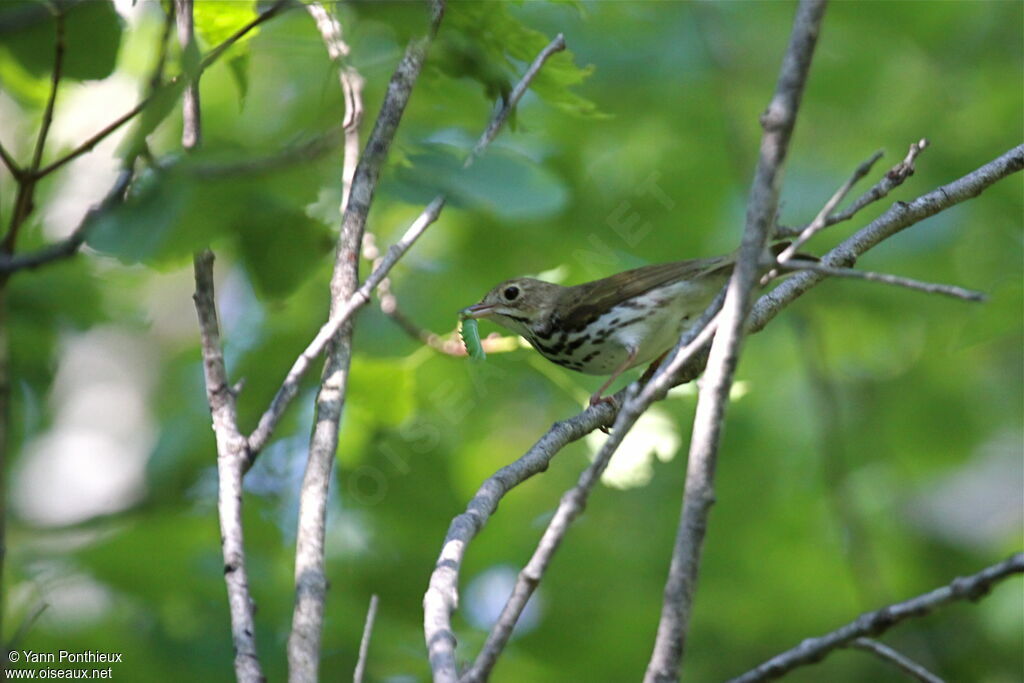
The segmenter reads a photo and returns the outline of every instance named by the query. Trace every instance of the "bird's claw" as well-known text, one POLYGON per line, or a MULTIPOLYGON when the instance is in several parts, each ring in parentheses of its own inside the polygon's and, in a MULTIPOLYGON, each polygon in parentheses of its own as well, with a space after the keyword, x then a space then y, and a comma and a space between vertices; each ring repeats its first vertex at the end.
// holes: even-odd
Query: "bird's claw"
MULTIPOLYGON (((600 396, 599 394, 595 394, 590 397, 589 403, 589 407, 593 408, 594 407, 604 403, 610 404, 614 409, 618 407, 618 403, 614 397, 608 396, 600 396)), ((600 425, 599 430, 606 434, 611 434, 610 429, 608 425, 600 425)))

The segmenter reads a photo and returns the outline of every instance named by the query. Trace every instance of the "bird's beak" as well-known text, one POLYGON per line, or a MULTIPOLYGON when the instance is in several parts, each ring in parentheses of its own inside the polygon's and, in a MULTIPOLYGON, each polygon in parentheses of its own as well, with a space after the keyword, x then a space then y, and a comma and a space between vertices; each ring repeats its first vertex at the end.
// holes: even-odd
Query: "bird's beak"
POLYGON ((494 304, 489 304, 479 303, 465 308, 460 311, 460 315, 465 318, 474 319, 484 318, 490 315, 494 312, 494 304))

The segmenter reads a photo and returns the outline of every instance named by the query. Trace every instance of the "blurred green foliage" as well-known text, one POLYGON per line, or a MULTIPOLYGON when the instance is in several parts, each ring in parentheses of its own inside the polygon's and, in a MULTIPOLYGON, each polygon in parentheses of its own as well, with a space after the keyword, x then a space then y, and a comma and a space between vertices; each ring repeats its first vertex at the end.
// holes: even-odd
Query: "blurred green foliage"
MULTIPOLYGON (((142 129, 155 160, 125 204, 99 220, 85 253, 68 262, 13 277, 8 293, 14 407, 11 488, 17 488, 38 440, 53 428, 61 398, 52 390, 67 342, 102 324, 136 335, 152 355, 144 410, 155 426, 142 489, 121 511, 60 526, 8 512, 6 638, 41 601, 50 604, 20 646, 39 651, 98 649, 125 653, 114 674, 133 681, 228 680, 232 654, 217 529, 215 454, 189 297, 190 253, 209 244, 215 249, 225 352, 233 379, 246 378, 238 409, 244 430, 253 427, 291 363, 325 319, 341 165, 341 147, 296 163, 260 164, 337 129, 344 107, 335 72, 309 15, 293 10, 268 22, 202 76, 203 148, 184 158, 177 107, 142 129), (98 607, 71 619, 84 594, 98 607)), ((746 389, 730 409, 685 667, 689 681, 718 681, 871 608, 920 593, 1002 558, 1021 544, 1021 499, 998 485, 1022 482, 1022 203, 1020 175, 883 243, 860 266, 985 290, 992 300, 983 307, 860 282, 827 282, 748 342, 738 376, 746 389), (964 524, 988 504, 985 525, 964 524)), ((571 284, 647 263, 723 253, 738 243, 760 132, 757 119, 771 92, 794 12, 791 3, 500 3, 451 3, 399 132, 368 222, 381 247, 398 237, 435 191, 452 194, 441 218, 393 272, 393 290, 407 315, 437 334, 453 330, 457 312, 504 278, 556 269, 571 284), (479 163, 465 172, 459 162, 528 61, 559 31, 571 49, 548 63, 508 129, 479 163)), ((327 544, 330 583, 322 664, 325 680, 351 671, 370 594, 382 599, 369 664, 370 680, 427 680, 420 602, 445 531, 485 477, 519 455, 601 381, 547 366, 526 348, 471 364, 424 348, 372 306, 359 314, 327 544)), ((857 2, 830 6, 791 149, 780 220, 805 223, 857 164, 881 146, 889 151, 870 183, 922 136, 932 140, 913 177, 891 197, 813 241, 822 251, 886 209, 969 172, 1024 139, 1024 5, 1017 2, 857 2)), ((537 595, 535 620, 511 642, 493 681, 636 681, 650 653, 680 501, 693 394, 682 393, 663 404, 684 446, 641 486, 601 487, 565 541, 537 595)), ((311 376, 247 481, 246 542, 263 662, 271 681, 285 678, 284 645, 290 623, 296 504, 316 382, 311 376)), ((131 106, 84 111, 78 96, 121 79, 143 94, 163 20, 160 3, 87 2, 69 11, 67 56, 54 129, 75 118, 110 121, 131 106)), ((883 639, 952 680, 1019 681, 1024 608, 1019 579, 977 603, 957 605, 894 630, 883 639)), ((474 656, 498 595, 467 598, 476 581, 525 563, 562 492, 573 483, 591 452, 583 441, 564 450, 546 472, 514 490, 467 553, 456 625, 462 657, 474 656)), ((51 77, 53 23, 36 3, 5 3, 0 13, 0 140, 20 161, 28 160, 51 77)), ((366 85, 364 140, 406 39, 421 30, 427 14, 418 3, 333 4, 366 85)), ((53 238, 57 206, 89 204, 76 189, 113 150, 101 148, 45 180, 18 247, 29 250, 53 238)), ((896 671, 852 650, 792 675, 794 681, 902 680, 896 671)), ((207 50, 252 16, 255 3, 200 2, 196 13, 201 48, 207 50)), ((0 170, 0 217, 10 217, 15 183, 0 170)), ((44 164, 77 144, 54 137, 44 164)))

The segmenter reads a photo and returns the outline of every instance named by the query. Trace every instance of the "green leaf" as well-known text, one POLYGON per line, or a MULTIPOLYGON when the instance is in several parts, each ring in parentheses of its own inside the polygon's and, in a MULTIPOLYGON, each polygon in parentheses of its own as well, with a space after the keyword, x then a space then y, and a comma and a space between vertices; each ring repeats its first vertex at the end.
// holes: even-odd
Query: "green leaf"
POLYGON ((89 245, 126 263, 142 263, 157 267, 175 265, 224 236, 232 237, 260 293, 274 297, 286 295, 313 270, 331 248, 332 238, 326 227, 307 215, 305 207, 313 199, 320 180, 316 166, 304 165, 268 172, 247 171, 246 160, 224 150, 206 149, 142 177, 126 201, 96 218, 87 240, 89 245))
MULTIPOLYGON (((124 203, 113 207, 94 220, 87 239, 88 245, 98 251, 112 255, 125 263, 152 262, 178 250, 172 248, 173 233, 192 198, 195 188, 178 169, 165 172, 148 174, 142 178, 133 192, 124 203)), ((201 246, 197 244, 179 251, 190 253, 201 246)))
MULTIPOLYGON (((89 2, 65 3, 65 50, 62 65, 62 77, 75 80, 101 79, 110 75, 115 67, 122 34, 121 20, 110 0, 94 0, 89 2)), ((51 74, 54 66, 56 38, 56 21, 48 3, 31 0, 6 1, 0 11, 0 43, 29 73, 39 76, 51 74)))
POLYGON ((552 215, 562 210, 568 198, 568 193, 561 178, 527 157, 507 148, 492 148, 468 169, 463 168, 460 159, 465 155, 450 145, 432 144, 425 148, 425 153, 409 155, 410 165, 397 170, 394 190, 404 198, 415 203, 424 203, 441 191, 450 197, 450 204, 482 208, 501 218, 512 220, 536 219, 552 215))
MULTIPOLYGON (((193 14, 196 32, 208 50, 218 46, 257 15, 255 0, 239 0, 232 2, 214 2, 208 1, 195 3, 193 14)), ((234 43, 230 49, 232 54, 227 63, 243 101, 248 89, 248 67, 251 48, 251 39, 260 32, 258 26, 234 43)))
MULTIPOLYGON (((507 3, 485 3, 463 2, 447 6, 445 22, 433 53, 437 57, 434 66, 453 78, 469 77, 481 83, 487 95, 493 99, 499 94, 504 98, 510 88, 510 82, 519 78, 525 64, 530 64, 551 41, 545 34, 526 25, 510 13, 507 3)), ((530 85, 535 93, 550 104, 573 115, 592 118, 608 118, 592 102, 569 89, 580 84, 593 72, 593 67, 579 68, 575 63, 572 53, 568 50, 552 55, 530 85)))
MULTIPOLYGON (((194 3, 193 18, 196 33, 209 50, 223 42, 243 26, 254 19, 256 15, 256 0, 234 0, 230 2, 203 0, 194 3)), ((250 40, 259 30, 258 26, 236 42, 231 48, 247 47, 250 40)))
POLYGON ((294 207, 276 200, 272 197, 254 196, 247 212, 241 217, 235 229, 241 256, 256 288, 263 295, 269 297, 283 297, 291 293, 315 268, 332 249, 332 235, 323 224, 311 218, 299 207, 294 207))

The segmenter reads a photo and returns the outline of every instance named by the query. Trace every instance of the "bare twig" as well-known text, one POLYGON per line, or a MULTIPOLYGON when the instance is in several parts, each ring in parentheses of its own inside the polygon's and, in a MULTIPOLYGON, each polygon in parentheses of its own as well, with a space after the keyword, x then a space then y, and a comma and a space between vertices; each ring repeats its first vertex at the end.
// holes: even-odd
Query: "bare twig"
MULTIPOLYGON (((502 468, 485 480, 467 506, 466 511, 455 517, 450 524, 424 598, 424 624, 425 636, 435 683, 453 683, 458 677, 455 656, 456 639, 451 624, 451 615, 458 606, 458 576, 467 546, 480 531, 495 511, 501 498, 513 488, 534 475, 546 470, 551 459, 567 444, 574 442, 614 418, 615 411, 611 403, 600 403, 570 418, 557 422, 520 458, 502 468)), ((626 389, 615 394, 616 406, 622 403, 626 389)))
MULTIPOLYGON (((200 107, 198 83, 199 73, 186 84, 182 104, 183 127, 182 142, 184 149, 189 150, 196 148, 201 143, 200 107)), ((179 44, 183 52, 194 46, 192 0, 175 0, 175 14, 179 44)))
MULTIPOLYGON (((199 319, 205 383, 217 445, 218 506, 225 576, 235 653, 234 664, 236 679, 248 683, 262 683, 264 679, 255 642, 254 603, 249 590, 245 557, 242 512, 243 478, 249 457, 247 440, 238 427, 234 390, 230 384, 221 348, 213 278, 214 253, 208 249, 194 255, 194 268, 196 288, 194 300, 199 319)), ((195 90, 193 99, 186 96, 183 102, 182 148, 189 154, 200 144, 202 134, 197 75, 187 88, 195 90)), ((194 41, 193 24, 193 0, 174 0, 178 41, 184 50, 194 41)))
POLYGON ((14 634, 7 642, 3 644, 3 649, 8 652, 17 650, 24 639, 43 613, 49 607, 49 603, 40 601, 31 612, 24 618, 14 634))
POLYGON ((506 102, 501 105, 485 131, 474 147, 464 163, 464 167, 468 168, 480 155, 494 138, 525 92, 534 78, 549 58, 556 53, 564 50, 566 46, 564 37, 560 32, 537 56, 519 81, 510 93, 506 102))
MULTIPOLYGON (((328 489, 338 443, 338 433, 345 398, 352 341, 352 320, 346 319, 328 339, 327 357, 316 402, 316 415, 300 497, 295 570, 296 594, 291 631, 288 642, 289 679, 294 682, 317 681, 323 616, 327 587, 324 565, 324 543, 328 489)), ((344 212, 331 283, 330 321, 339 320, 348 308, 347 317, 357 307, 359 251, 377 180, 405 108, 443 14, 443 4, 437 0, 432 3, 430 23, 425 35, 411 40, 390 81, 381 109, 355 172, 350 196, 344 212)))
POLYGON ((29 172, 34 175, 39 169, 50 127, 52 123, 54 110, 62 74, 63 63, 65 51, 65 14, 58 3, 55 10, 55 23, 56 29, 54 66, 51 76, 51 89, 43 113, 40 130, 38 134, 29 172))
MULTIPOLYGON (((952 206, 977 196, 999 180, 1024 169, 1024 143, 960 178, 918 197, 910 202, 896 202, 879 217, 831 250, 821 258, 821 265, 832 267, 852 267, 856 262, 857 258, 884 240, 913 225, 952 206)), ((797 298, 828 276, 810 270, 792 275, 757 302, 748 321, 752 332, 760 330, 787 304, 797 298)))
POLYGON ((845 268, 833 267, 814 262, 801 259, 793 259, 788 261, 777 263, 776 267, 782 270, 793 271, 807 270, 829 276, 866 280, 915 290, 927 293, 937 294, 974 302, 985 302, 988 296, 983 293, 951 285, 924 282, 891 274, 845 268))
POLYGON ((996 584, 1012 575, 1024 572, 1024 553, 1017 553, 1004 561, 986 568, 970 576, 957 578, 947 585, 917 597, 864 614, 842 627, 820 637, 806 639, 794 648, 778 655, 738 677, 731 679, 730 683, 752 683, 775 679, 798 667, 818 662, 837 648, 843 647, 864 636, 876 636, 907 619, 926 615, 945 605, 958 600, 977 600, 986 595, 996 584))
POLYGON ((878 641, 862 637, 850 642, 849 647, 863 650, 872 653, 880 659, 895 666, 913 678, 924 683, 946 683, 943 679, 935 675, 919 664, 908 657, 878 641))
POLYGON ((238 29, 230 36, 209 51, 199 63, 199 74, 219 59, 221 55, 255 28, 272 18, 284 10, 294 7, 290 0, 276 0, 274 3, 261 12, 253 19, 238 29))
POLYGON ((104 199, 90 210, 70 235, 62 240, 30 253, 10 255, 10 256, 0 254, 0 276, 6 276, 18 270, 34 268, 75 255, 88 236, 88 231, 95 219, 123 199, 134 173, 133 168, 127 167, 122 169, 104 199))
POLYGON ((362 91, 364 84, 364 80, 357 70, 345 61, 351 50, 343 39, 341 25, 333 15, 319 2, 311 2, 306 9, 313 18, 327 49, 330 59, 337 65, 339 72, 339 79, 345 102, 345 110, 343 122, 345 137, 344 159, 343 163, 341 213, 345 210, 359 156, 359 127, 363 117, 362 91))
POLYGON ((0 143, 0 158, 16 180, 20 180, 23 176, 24 172, 17 164, 3 145, 0 143))
POLYGON ((704 380, 700 389, 690 445, 682 511, 674 547, 655 644, 644 679, 648 683, 677 680, 686 640, 707 521, 714 498, 714 479, 722 426, 745 329, 745 323, 759 275, 759 261, 772 230, 777 209, 782 170, 825 9, 825 1, 805 0, 800 3, 774 95, 762 119, 764 129, 758 166, 748 202, 745 232, 721 314, 718 332, 711 347, 704 380))
MULTIPOLYGON (((463 341, 458 337, 458 328, 443 336, 421 327, 399 307, 397 296, 393 293, 391 279, 385 276, 377 286, 376 292, 381 312, 395 322, 404 333, 414 340, 427 346, 442 354, 458 357, 468 356, 463 341)), ((508 352, 521 348, 517 337, 492 334, 480 341, 486 354, 508 352)), ((364 258, 370 261, 375 272, 383 260, 376 243, 376 237, 368 231, 364 237, 362 253, 364 258)))
MULTIPOLYGON (((564 50, 566 46, 564 36, 560 33, 540 51, 506 99, 496 104, 496 110, 487 127, 465 159, 463 167, 468 168, 476 161, 494 139, 507 119, 544 65, 553 55, 564 50)), ((445 339, 434 333, 417 325, 398 305, 397 297, 392 293, 390 280, 385 278, 377 288, 382 312, 397 323, 401 329, 411 337, 442 353, 449 355, 465 356, 465 347, 451 334, 445 339)), ((484 351, 488 353, 507 351, 518 346, 511 343, 514 338, 500 337, 482 340, 484 351)), ((375 249, 371 239, 368 244, 364 244, 364 255, 368 252, 372 254, 375 249)))
MULTIPOLYGON (((887 171, 886 175, 871 188, 851 203, 848 208, 836 214, 830 215, 826 218, 824 228, 848 220, 866 206, 883 198, 902 183, 915 172, 914 163, 917 157, 930 143, 927 139, 923 138, 909 146, 908 153, 902 161, 887 171)), ((791 237, 799 235, 809 227, 793 229, 781 227, 776 228, 775 237, 791 237)))
POLYGON ((386 275, 402 256, 437 218, 444 203, 434 200, 412 224, 401 239, 389 248, 379 267, 375 269, 360 287, 337 312, 335 316, 322 326, 314 338, 293 364, 280 388, 249 438, 250 457, 254 459, 266 444, 289 403, 298 391, 299 383, 314 361, 346 322, 350 320, 354 313, 369 302, 373 289, 386 275))
POLYGON ((375 593, 371 598, 364 625, 364 628, 360 644, 358 658, 353 677, 353 683, 362 683, 365 675, 365 671, 371 637, 378 607, 378 597, 375 593))
POLYGON ((245 463, 248 459, 246 438, 238 431, 235 401, 227 375, 221 350, 214 294, 213 271, 213 254, 208 250, 196 255, 194 262, 196 289, 194 298, 200 326, 205 384, 217 443, 218 487, 218 506, 224 564, 224 572, 228 595, 235 653, 235 673, 239 681, 256 682, 263 680, 255 642, 254 608, 248 586, 243 539, 242 508, 242 481, 245 463))
MULTIPOLYGON (((40 178, 46 176, 81 155, 91 150, 103 140, 133 118, 150 105, 156 96, 156 92, 151 92, 126 113, 116 119, 70 152, 37 171, 33 177, 40 178)), ((279 0, 272 5, 209 52, 200 62, 196 78, 219 58, 227 49, 250 31, 278 14, 289 5, 289 0, 279 0)), ((182 76, 178 75, 163 87, 170 87, 176 84, 182 76)))
POLYGON ((10 223, 0 251, 4 254, 14 254, 19 229, 33 209, 35 191, 38 171, 53 118, 54 110, 62 74, 65 51, 65 15, 63 9, 58 5, 53 9, 55 25, 54 52, 54 65, 51 77, 51 87, 45 106, 29 167, 21 174, 15 174, 18 179, 18 186, 10 223))
MULTIPOLYGON (((827 221, 837 206, 846 196, 855 184, 868 173, 873 166, 884 153, 880 150, 860 164, 849 179, 840 187, 826 203, 809 225, 804 229, 778 257, 778 261, 786 261, 796 255, 800 248, 816 234, 828 225, 827 221)), ((766 278, 763 282, 767 282, 774 274, 770 273, 766 278)))
POLYGON ((149 94, 155 92, 160 86, 163 79, 165 66, 169 48, 171 29, 176 25, 176 15, 175 6, 173 3, 168 6, 169 10, 165 14, 163 27, 159 44, 158 43, 157 54, 148 82, 149 94))

